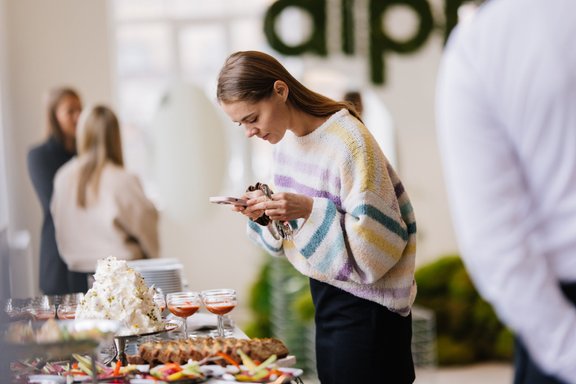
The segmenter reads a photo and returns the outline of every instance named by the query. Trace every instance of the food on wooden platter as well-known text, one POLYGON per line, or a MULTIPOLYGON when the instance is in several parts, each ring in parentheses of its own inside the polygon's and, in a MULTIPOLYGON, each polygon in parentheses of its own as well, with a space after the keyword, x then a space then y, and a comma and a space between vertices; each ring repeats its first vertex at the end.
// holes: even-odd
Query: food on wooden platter
MULTIPOLYGON (((170 363, 184 363, 191 359, 195 361, 201 361, 208 358, 216 358, 223 354, 225 354, 238 364, 242 364, 242 358, 239 353, 240 351, 248 356, 253 360, 262 362, 274 355, 278 358, 282 358, 288 356, 288 350, 282 341, 272 338, 260 338, 248 339, 199 337, 185 340, 156 341, 148 342, 141 344, 139 348, 139 355, 128 357, 129 361, 136 363, 147 363, 152 365, 170 363)), ((217 364, 226 365, 231 363, 223 358, 213 361, 217 364)))

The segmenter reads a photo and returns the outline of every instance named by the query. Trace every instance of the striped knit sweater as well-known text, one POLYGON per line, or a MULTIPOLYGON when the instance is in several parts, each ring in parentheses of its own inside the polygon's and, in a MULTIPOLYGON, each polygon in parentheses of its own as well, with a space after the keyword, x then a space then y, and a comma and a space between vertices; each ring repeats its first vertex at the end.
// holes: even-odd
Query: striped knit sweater
POLYGON ((277 256, 284 256, 304 275, 332 285, 359 297, 376 302, 404 316, 409 314, 416 292, 414 277, 416 242, 416 224, 411 204, 401 182, 374 139, 365 126, 346 110, 341 110, 333 115, 323 124, 311 133, 300 138, 289 133, 275 146, 274 163, 274 192, 292 192, 313 197, 313 208, 309 218, 296 220, 291 223, 295 229, 293 240, 275 240, 267 228, 249 221, 248 230, 249 236, 271 254, 277 256))

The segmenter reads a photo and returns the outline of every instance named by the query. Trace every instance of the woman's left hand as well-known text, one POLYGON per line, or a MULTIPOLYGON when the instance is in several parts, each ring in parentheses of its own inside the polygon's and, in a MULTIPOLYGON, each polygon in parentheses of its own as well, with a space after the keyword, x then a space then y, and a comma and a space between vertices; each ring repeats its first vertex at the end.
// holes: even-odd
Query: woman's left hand
POLYGON ((307 219, 311 213, 313 205, 313 199, 305 195, 283 192, 271 194, 272 200, 268 200, 260 202, 253 207, 253 209, 263 209, 268 217, 273 220, 286 221, 302 218, 307 219))

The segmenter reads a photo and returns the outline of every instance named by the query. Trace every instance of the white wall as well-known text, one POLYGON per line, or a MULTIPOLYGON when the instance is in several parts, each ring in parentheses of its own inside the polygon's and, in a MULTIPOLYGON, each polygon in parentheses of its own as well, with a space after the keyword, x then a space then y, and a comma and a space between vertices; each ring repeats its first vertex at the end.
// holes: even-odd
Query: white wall
POLYGON ((398 147, 398 170, 413 203, 416 216, 418 233, 417 261, 420 265, 447 253, 457 252, 456 241, 453 231, 446 194, 436 138, 434 104, 435 97, 436 75, 443 47, 441 34, 435 33, 430 38, 426 46, 413 55, 395 56, 391 55, 387 57, 388 71, 388 82, 381 94, 393 117, 396 130, 398 147))
POLYGON ((6 114, 3 108, 3 102, 6 98, 6 88, 2 85, 6 83, 6 70, 5 39, 6 33, 5 24, 5 0, 0 0, 0 231, 8 226, 8 203, 7 196, 8 192, 6 183, 7 179, 5 161, 6 163, 5 150, 4 128, 7 122, 6 114))

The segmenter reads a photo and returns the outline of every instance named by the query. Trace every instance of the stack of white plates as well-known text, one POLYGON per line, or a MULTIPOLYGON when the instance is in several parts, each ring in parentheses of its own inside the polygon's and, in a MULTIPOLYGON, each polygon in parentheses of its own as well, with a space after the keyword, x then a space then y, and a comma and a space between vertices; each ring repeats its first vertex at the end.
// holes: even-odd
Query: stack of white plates
POLYGON ((182 272, 183 266, 177 259, 162 258, 158 259, 149 259, 133 260, 128 262, 129 266, 140 273, 149 287, 153 285, 156 287, 162 289, 163 293, 165 294, 182 291, 183 286, 182 281, 182 272))

